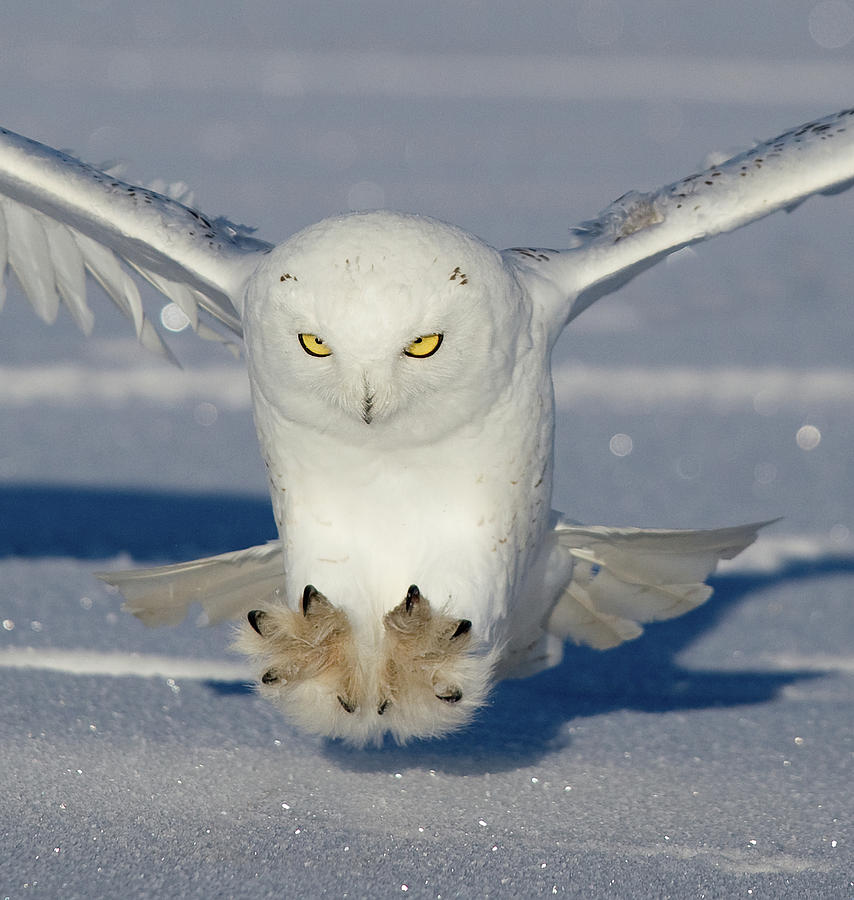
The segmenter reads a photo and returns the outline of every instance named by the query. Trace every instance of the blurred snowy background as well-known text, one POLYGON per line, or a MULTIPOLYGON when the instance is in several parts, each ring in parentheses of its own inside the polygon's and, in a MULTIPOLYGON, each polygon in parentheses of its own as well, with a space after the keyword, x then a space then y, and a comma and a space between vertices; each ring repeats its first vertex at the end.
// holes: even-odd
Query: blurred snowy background
MULTIPOLYGON (((854 894, 852 764, 854 530, 852 313, 854 194, 818 200, 676 256, 586 312, 562 338, 555 359, 559 415, 555 507, 586 523, 708 528, 785 515, 757 547, 721 574, 709 606, 609 655, 570 649, 561 668, 501 687, 473 729, 444 742, 358 753, 299 734, 242 687, 240 661, 227 652, 228 629, 145 631, 91 575, 92 569, 172 561, 261 542, 273 533, 242 367, 222 350, 181 332, 172 341, 182 372, 139 350, 126 323, 93 288, 96 336, 85 340, 64 314, 52 328, 38 321, 13 283, 0 322, 0 809, 0 896, 339 896, 850 896, 854 894)), ((329 214, 376 205, 429 214, 465 227, 496 246, 562 246, 568 229, 629 189, 651 189, 785 128, 854 103, 854 3, 609 0, 511 2, 166 2, 9 0, 0 12, 1 124, 98 164, 119 160, 130 182, 186 181, 204 212, 254 226, 273 242, 329 214)))

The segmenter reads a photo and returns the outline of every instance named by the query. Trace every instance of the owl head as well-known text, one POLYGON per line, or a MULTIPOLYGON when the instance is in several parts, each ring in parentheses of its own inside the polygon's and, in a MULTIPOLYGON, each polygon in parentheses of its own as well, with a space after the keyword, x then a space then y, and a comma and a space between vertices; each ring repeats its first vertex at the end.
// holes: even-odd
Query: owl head
POLYGON ((423 217, 387 212, 370 212, 332 218, 311 226, 270 252, 252 278, 247 291, 243 317, 249 366, 262 401, 289 421, 322 428, 364 444, 380 434, 384 444, 396 437, 409 440, 442 435, 489 408, 511 377, 521 335, 526 332, 523 293, 498 252, 460 229, 423 217))

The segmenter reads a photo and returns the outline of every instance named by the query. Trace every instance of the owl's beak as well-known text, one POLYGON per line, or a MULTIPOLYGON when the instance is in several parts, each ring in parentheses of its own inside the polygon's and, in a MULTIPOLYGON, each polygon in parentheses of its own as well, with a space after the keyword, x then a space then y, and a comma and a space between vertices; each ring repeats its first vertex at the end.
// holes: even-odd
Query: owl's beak
POLYGON ((373 400, 373 395, 366 393, 363 399, 362 410, 362 418, 365 423, 369 425, 371 424, 373 418, 372 414, 373 400))
POLYGON ((364 392, 363 396, 361 416, 366 425, 370 425, 373 419, 373 408, 375 393, 372 389, 368 381, 367 376, 364 377, 364 392))

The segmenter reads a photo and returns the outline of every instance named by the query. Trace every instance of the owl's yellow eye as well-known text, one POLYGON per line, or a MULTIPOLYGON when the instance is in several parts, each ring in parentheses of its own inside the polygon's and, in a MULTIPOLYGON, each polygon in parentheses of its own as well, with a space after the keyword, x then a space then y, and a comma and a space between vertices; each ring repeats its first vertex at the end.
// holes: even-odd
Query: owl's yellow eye
POLYGON ((414 358, 425 358, 430 356, 436 352, 442 344, 443 338, 443 334, 439 333, 434 333, 416 338, 404 351, 405 355, 414 358))
POLYGON ((305 333, 300 333, 298 336, 299 342, 305 352, 314 357, 325 357, 331 355, 332 350, 327 347, 322 339, 313 334, 305 333))

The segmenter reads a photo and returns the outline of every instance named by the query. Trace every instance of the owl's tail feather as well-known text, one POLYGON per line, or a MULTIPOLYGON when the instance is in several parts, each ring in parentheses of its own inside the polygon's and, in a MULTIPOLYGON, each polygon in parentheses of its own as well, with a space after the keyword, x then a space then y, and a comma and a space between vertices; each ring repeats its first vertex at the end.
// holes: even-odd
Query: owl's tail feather
POLYGON ((577 526, 561 523, 556 526, 557 542, 573 556, 572 577, 546 623, 548 632, 562 639, 569 639, 600 649, 607 649, 640 636, 643 623, 677 617, 704 603, 712 595, 712 589, 703 582, 714 571, 720 559, 731 559, 755 541, 759 529, 771 521, 722 529, 691 531, 577 526))
POLYGON ((198 624, 209 624, 245 616, 248 611, 259 606, 279 590, 283 581, 282 546, 278 540, 266 544, 197 560, 154 568, 114 572, 96 573, 99 578, 119 589, 126 601, 123 608, 149 626, 174 625, 184 620, 192 602, 200 602, 204 612, 198 624))

